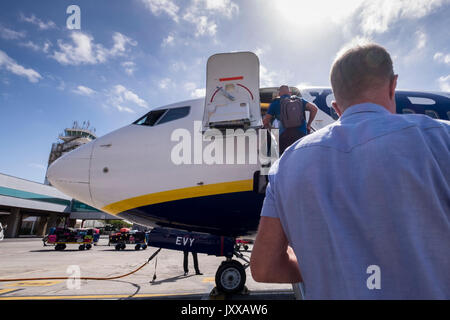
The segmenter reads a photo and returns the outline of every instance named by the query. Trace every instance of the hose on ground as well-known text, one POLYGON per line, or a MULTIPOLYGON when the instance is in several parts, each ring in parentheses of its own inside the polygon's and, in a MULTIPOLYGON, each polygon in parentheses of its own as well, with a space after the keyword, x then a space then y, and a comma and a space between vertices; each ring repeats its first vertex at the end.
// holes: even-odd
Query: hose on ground
MULTIPOLYGON (((113 280, 126 277, 137 272, 145 266, 160 252, 162 248, 159 248, 145 263, 136 269, 131 272, 122 275, 109 277, 79 277, 80 280, 113 280)), ((64 280, 73 279, 73 277, 43 277, 41 278, 27 278, 5 279, 0 279, 0 282, 25 281, 29 281, 48 280, 64 280)))

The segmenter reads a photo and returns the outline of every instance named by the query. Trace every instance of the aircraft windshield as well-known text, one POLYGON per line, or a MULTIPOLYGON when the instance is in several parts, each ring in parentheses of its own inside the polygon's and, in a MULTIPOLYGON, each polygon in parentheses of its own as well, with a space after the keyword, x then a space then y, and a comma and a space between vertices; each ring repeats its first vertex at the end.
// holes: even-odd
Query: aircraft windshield
POLYGON ((160 124, 169 122, 180 119, 186 117, 189 113, 190 109, 189 105, 185 107, 180 107, 176 108, 168 109, 157 110, 151 111, 133 123, 138 125, 153 126, 160 124))

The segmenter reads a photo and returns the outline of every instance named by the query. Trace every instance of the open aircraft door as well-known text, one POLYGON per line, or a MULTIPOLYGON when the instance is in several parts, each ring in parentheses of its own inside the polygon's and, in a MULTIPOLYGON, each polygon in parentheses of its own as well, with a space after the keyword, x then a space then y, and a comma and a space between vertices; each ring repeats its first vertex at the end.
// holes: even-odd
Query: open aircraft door
POLYGON ((226 53, 213 55, 208 59, 207 66, 207 72, 205 106, 203 121, 203 131, 213 128, 261 128, 262 122, 260 107, 259 84, 259 59, 253 52, 239 52, 237 53, 226 53))

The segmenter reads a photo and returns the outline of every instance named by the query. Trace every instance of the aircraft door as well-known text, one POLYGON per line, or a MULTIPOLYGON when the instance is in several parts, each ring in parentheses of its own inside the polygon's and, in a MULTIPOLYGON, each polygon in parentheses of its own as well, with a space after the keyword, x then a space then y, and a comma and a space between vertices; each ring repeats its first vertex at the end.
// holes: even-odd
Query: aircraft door
POLYGON ((203 121, 203 131, 213 128, 260 128, 262 125, 262 120, 260 107, 259 84, 259 59, 253 52, 239 52, 237 53, 226 53, 213 55, 208 59, 207 66, 207 76, 205 105, 203 121))

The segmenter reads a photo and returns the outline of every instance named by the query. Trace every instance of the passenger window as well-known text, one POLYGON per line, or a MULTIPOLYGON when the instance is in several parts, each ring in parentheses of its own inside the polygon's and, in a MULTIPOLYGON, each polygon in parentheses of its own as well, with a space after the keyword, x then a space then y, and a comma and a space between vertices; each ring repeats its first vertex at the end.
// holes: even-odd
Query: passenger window
POLYGON ((402 114, 415 114, 415 112, 411 109, 407 108, 403 108, 402 110, 402 114))
POLYGON ((169 109, 167 113, 159 120, 158 124, 166 123, 172 121, 180 119, 185 117, 189 114, 190 108, 191 107, 187 106, 185 107, 181 107, 177 108, 169 109))
POLYGON ((437 119, 439 119, 439 117, 437 113, 433 110, 425 110, 425 114, 432 118, 437 119))
POLYGON ((133 123, 139 125, 152 126, 166 113, 167 109, 162 109, 164 110, 155 110, 150 112, 133 123))

